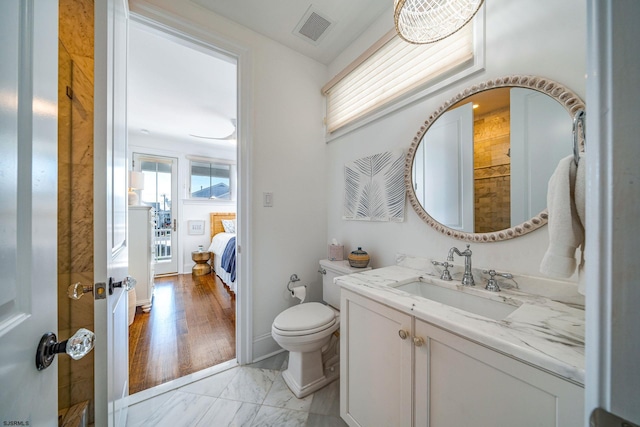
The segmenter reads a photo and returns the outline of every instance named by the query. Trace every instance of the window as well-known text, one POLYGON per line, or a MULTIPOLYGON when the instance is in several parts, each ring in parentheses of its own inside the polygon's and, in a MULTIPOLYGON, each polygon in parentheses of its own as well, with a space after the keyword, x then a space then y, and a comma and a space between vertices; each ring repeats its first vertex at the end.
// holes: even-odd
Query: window
POLYGON ((222 163, 199 161, 191 161, 191 167, 190 190, 191 198, 202 199, 212 199, 231 200, 231 165, 222 163))
POLYGON ((172 179, 172 159, 166 158, 154 158, 150 157, 146 158, 136 155, 136 157, 140 164, 140 169, 144 176, 144 190, 142 190, 141 199, 143 203, 153 206, 157 216, 162 219, 157 222, 158 226, 157 228, 171 223, 171 216, 170 212, 173 200, 172 191, 173 186, 172 179))
POLYGON ((177 235, 173 231, 173 226, 176 222, 178 207, 176 200, 178 184, 177 177, 177 169, 178 159, 139 153, 133 153, 134 165, 139 165, 140 169, 144 176, 144 188, 141 193, 141 199, 144 204, 153 206, 154 218, 154 238, 155 256, 158 263, 155 273, 162 273, 163 269, 167 268, 166 272, 177 271, 177 261, 175 248, 177 247, 177 235))
POLYGON ((483 59, 480 49, 483 43, 474 42, 475 35, 481 35, 483 31, 481 22, 484 14, 479 14, 473 21, 451 36, 435 43, 423 45, 410 44, 400 39, 393 30, 380 40, 352 64, 323 87, 322 91, 326 98, 326 126, 328 134, 334 132, 392 103, 419 91, 424 91, 423 96, 440 88, 478 69, 478 65, 483 59))

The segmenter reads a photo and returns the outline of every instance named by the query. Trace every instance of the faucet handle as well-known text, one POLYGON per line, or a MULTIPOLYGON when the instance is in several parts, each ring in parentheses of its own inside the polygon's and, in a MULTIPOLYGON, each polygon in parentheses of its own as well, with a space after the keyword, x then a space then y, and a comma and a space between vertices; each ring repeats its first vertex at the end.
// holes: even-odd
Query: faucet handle
POLYGON ((483 274, 489 274, 490 277, 487 282, 485 289, 494 292, 499 292, 500 288, 496 279, 495 280, 495 276, 503 277, 509 279, 513 279, 513 275, 509 273, 499 273, 492 269, 488 270, 483 270, 483 274))
POLYGON ((440 277, 441 280, 450 281, 452 280, 450 273, 448 269, 448 268, 453 266, 453 264, 451 264, 445 261, 445 262, 432 261, 433 266, 442 266, 444 267, 444 271, 442 273, 440 277))
POLYGON ((500 292, 500 289, 498 284, 495 278, 496 273, 497 274, 495 270, 491 269, 489 270, 483 270, 484 275, 485 274, 489 274, 490 276, 485 287, 486 290, 493 292, 500 292))

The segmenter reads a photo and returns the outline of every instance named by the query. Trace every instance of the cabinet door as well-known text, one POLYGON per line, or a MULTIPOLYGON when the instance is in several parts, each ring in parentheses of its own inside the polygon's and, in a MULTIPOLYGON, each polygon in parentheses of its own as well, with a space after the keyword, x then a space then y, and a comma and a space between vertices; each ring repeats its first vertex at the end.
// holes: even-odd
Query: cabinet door
POLYGON ((412 406, 411 395, 412 384, 411 371, 412 360, 411 327, 411 317, 405 314, 342 289, 341 308, 341 400, 340 405, 342 418, 351 426, 410 426, 412 406), (406 331, 406 338, 402 340, 398 331, 406 331))
POLYGON ((153 293, 153 265, 154 259, 152 253, 152 224, 150 221, 150 213, 151 207, 139 206, 129 206, 129 274, 137 280, 137 284, 135 288, 136 294, 136 305, 141 306, 144 312, 148 312, 151 308, 153 293))
POLYGON ((556 376, 416 319, 415 324, 415 335, 424 338, 425 344, 415 348, 415 425, 432 427, 463 426, 491 427, 498 426, 574 427, 582 426, 584 389, 556 376))

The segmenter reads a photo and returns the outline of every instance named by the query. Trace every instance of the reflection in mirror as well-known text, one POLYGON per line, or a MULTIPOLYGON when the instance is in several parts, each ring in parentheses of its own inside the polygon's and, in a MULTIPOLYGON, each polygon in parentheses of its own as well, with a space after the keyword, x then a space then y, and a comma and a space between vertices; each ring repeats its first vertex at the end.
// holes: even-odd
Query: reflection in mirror
POLYGON ((415 139, 409 152, 405 177, 410 200, 415 209, 424 220, 442 232, 457 238, 475 241, 492 241, 512 238, 546 224, 546 193, 548 181, 560 159, 572 153, 572 120, 574 112, 585 107, 577 96, 557 83, 544 79, 526 76, 513 76, 487 82, 462 92, 444 105, 430 117, 415 139))

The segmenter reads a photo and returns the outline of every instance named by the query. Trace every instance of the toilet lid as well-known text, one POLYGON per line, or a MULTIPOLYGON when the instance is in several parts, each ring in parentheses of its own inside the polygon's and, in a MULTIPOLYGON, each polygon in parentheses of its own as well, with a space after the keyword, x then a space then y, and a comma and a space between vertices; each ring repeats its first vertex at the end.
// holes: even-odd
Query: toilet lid
POLYGON ((318 328, 326 325, 335 320, 335 312, 321 303, 311 302, 310 303, 300 304, 287 309, 278 315, 275 319, 273 325, 278 329, 284 331, 306 331, 318 328))

